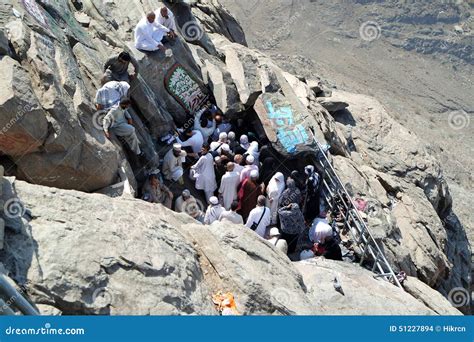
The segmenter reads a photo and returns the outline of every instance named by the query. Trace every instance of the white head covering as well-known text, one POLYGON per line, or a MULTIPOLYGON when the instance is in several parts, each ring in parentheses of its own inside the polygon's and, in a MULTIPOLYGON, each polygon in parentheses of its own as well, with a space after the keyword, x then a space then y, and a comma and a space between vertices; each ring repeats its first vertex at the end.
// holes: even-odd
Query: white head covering
POLYGON ((252 170, 250 174, 250 177, 253 178, 258 178, 259 176, 259 174, 257 170, 252 170))
POLYGON ((246 150, 248 149, 250 145, 248 141, 248 136, 246 135, 242 135, 240 138, 240 145, 246 150))
POLYGON ((210 197, 209 201, 211 205, 215 205, 219 204, 218 198, 214 196, 210 197))
POLYGON ((269 183, 268 182, 267 192, 268 194, 272 193, 276 198, 279 198, 285 188, 284 176, 281 172, 277 172, 271 179, 269 183))
POLYGON ((226 132, 221 132, 219 135, 219 141, 227 140, 228 136, 226 132))
POLYGON ((269 233, 269 237, 271 237, 280 236, 280 232, 278 228, 276 227, 274 227, 270 229, 269 233))
POLYGON ((229 152, 231 151, 229 145, 227 144, 223 144, 221 148, 222 151, 229 152))
POLYGON ((177 143, 175 144, 173 144, 173 148, 174 150, 181 151, 182 147, 182 145, 177 143))
POLYGON ((255 162, 255 158, 251 155, 248 155, 246 159, 246 163, 249 165, 251 165, 255 162))
POLYGON ((231 132, 228 133, 228 139, 233 140, 235 140, 236 136, 236 135, 235 133, 231 131, 231 132))
POLYGON ((310 175, 314 173, 314 167, 313 165, 309 165, 305 167, 305 173, 308 175, 310 175))
POLYGON ((183 190, 182 195, 184 197, 190 197, 191 195, 190 191, 188 189, 184 189, 186 190, 183 190))

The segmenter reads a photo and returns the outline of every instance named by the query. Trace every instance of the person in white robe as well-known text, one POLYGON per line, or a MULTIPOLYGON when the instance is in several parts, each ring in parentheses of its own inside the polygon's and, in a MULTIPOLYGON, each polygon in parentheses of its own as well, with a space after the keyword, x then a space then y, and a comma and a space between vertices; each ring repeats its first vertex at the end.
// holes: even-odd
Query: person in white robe
POLYGON ((151 51, 162 50, 166 50, 162 42, 163 38, 171 31, 162 25, 155 21, 156 17, 155 12, 149 12, 147 16, 140 21, 135 28, 135 46, 138 50, 151 51))
POLYGON ((243 218, 239 213, 238 215, 237 210, 239 205, 238 201, 234 201, 231 205, 230 210, 225 211, 220 215, 219 220, 221 222, 227 222, 235 224, 239 224, 243 225, 243 218))
POLYGON ((240 183, 240 177, 238 173, 234 171, 234 163, 230 162, 226 165, 227 172, 224 175, 221 180, 221 184, 219 190, 219 195, 221 199, 221 202, 226 210, 230 210, 229 209, 234 201, 237 200, 237 190, 240 183))
POLYGON ((221 215, 225 210, 221 205, 219 202, 217 197, 213 196, 209 199, 210 203, 205 215, 204 222, 204 224, 209 225, 219 220, 219 218, 221 215))
POLYGON ((254 141, 252 142, 251 142, 247 151, 248 154, 253 156, 255 164, 258 165, 259 163, 259 154, 260 156, 259 150, 259 146, 258 142, 254 141))
POLYGON ((281 195, 285 189, 285 185, 284 176, 281 172, 277 172, 271 179, 267 187, 267 195, 268 205, 271 211, 271 224, 276 224, 277 220, 279 201, 281 195))
POLYGON ((155 14, 158 13, 157 18, 157 22, 172 31, 173 35, 176 36, 177 29, 176 28, 175 19, 174 14, 166 7, 164 6, 160 8, 161 9, 155 11, 155 14))
POLYGON ((209 146, 205 144, 202 148, 201 156, 195 165, 191 166, 191 178, 196 180, 195 187, 196 189, 204 191, 206 198, 208 202, 213 195, 215 190, 217 189, 217 185, 214 164, 214 160, 213 156, 209 152, 209 146))
POLYGON ((182 150, 182 146, 179 144, 174 144, 172 149, 166 154, 163 161, 162 170, 163 175, 166 180, 171 181, 177 181, 181 184, 183 184, 183 180, 182 178, 184 171, 182 165, 184 161, 187 154, 186 152, 182 150))
POLYGON ((211 142, 210 146, 211 152, 215 152, 219 155, 221 155, 223 149, 230 151, 230 148, 228 144, 227 143, 227 133, 223 132, 219 135, 219 137, 218 141, 215 141, 211 142))
POLYGON ((278 250, 279 250, 285 254, 289 253, 288 252, 288 246, 287 241, 281 238, 280 235, 281 235, 277 227, 272 227, 274 228, 271 228, 268 235, 269 235, 267 241, 274 246, 278 250))
POLYGON ((175 206, 175 211, 179 213, 185 213, 202 223, 204 222, 204 215, 199 204, 195 198, 193 197, 188 189, 184 189, 181 196, 176 199, 175 206))

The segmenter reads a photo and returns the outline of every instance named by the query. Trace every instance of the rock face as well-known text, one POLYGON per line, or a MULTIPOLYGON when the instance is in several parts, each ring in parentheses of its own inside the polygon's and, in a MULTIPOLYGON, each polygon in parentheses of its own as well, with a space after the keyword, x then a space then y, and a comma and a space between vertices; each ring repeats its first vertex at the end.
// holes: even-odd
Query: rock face
MULTIPOLYGON (((18 283, 26 285, 28 295, 43 313, 56 314, 103 314, 138 315, 217 314, 211 302, 211 294, 218 291, 231 291, 235 296, 238 310, 243 314, 371 314, 436 314, 431 309, 407 293, 386 282, 374 279, 372 273, 350 264, 317 260, 313 264, 303 263, 293 264, 282 254, 247 228, 240 226, 215 224, 210 226, 202 226, 183 214, 176 214, 159 205, 148 204, 134 199, 113 199, 106 196, 44 187, 15 180, 13 187, 28 212, 22 217, 23 225, 21 233, 7 235, 2 261, 9 276, 18 283), (346 294, 343 298, 331 287, 334 276, 338 277, 346 294), (361 307, 362 299, 370 298, 371 308, 361 307)), ((455 309, 449 309, 449 303, 438 294, 436 313, 459 314, 455 309)), ((421 295, 429 299, 434 291, 426 288, 421 295)))
MULTIPOLYGON (((113 195, 118 185, 120 194, 131 196, 136 193, 138 175, 144 175, 119 141, 105 139, 93 109, 94 94, 100 84, 103 63, 110 55, 129 50, 140 62, 140 75, 132 84, 133 115, 139 138, 152 167, 156 167, 159 159, 153 144, 177 125, 186 125, 190 114, 212 95, 228 118, 247 120, 261 138, 267 138, 284 162, 299 155, 302 162, 315 151, 312 131, 320 144, 329 144, 335 168, 353 196, 368 201, 367 222, 394 268, 418 279, 446 296, 455 287, 470 287, 470 250, 463 227, 452 210, 452 199, 438 163, 417 137, 395 122, 379 102, 366 96, 324 89, 319 83, 287 73, 261 52, 246 47, 241 28, 216 1, 202 0, 192 6, 186 1, 166 2, 175 13, 181 36, 167 46, 171 53, 143 54, 133 48, 133 28, 146 12, 160 8, 162 2, 151 0, 136 2, 84 0, 75 8, 67 1, 11 1, 0 3, 0 25, 6 27, 8 46, 0 34, 0 69, 7 80, 0 85, 0 142, 1 160, 12 166, 6 172, 28 182, 52 187, 113 195), (16 18, 13 9, 24 15, 24 21, 16 18), (181 81, 187 85, 184 89, 175 86, 181 81), (189 34, 190 24, 196 37, 189 34)), ((4 260, 13 279, 22 284, 31 283, 30 293, 35 302, 65 313, 134 314, 213 314, 210 295, 217 290, 231 291, 237 296, 239 309, 246 314, 323 314, 326 310, 313 304, 322 302, 307 288, 315 284, 303 275, 319 271, 311 265, 298 266, 304 277, 281 255, 242 227, 198 226, 188 218, 142 202, 33 186, 18 181, 17 190, 32 214, 21 238, 7 235, 4 260)), ((431 309, 416 302, 411 313, 440 313, 447 302, 429 303, 418 286, 413 290, 431 309)), ((382 298, 388 286, 364 277, 359 283, 374 286, 382 298)), ((401 303, 410 303, 414 298, 395 291, 392 310, 401 303)), ((354 267, 345 265, 340 270, 352 274, 354 267)), ((373 312, 387 313, 381 303, 373 312)))

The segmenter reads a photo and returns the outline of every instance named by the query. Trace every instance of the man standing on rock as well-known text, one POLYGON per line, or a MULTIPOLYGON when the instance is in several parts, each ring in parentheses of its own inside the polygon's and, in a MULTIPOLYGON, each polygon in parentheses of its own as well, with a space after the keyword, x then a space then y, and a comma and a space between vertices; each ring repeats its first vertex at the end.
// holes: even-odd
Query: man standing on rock
POLYGON ((103 129, 107 138, 110 139, 111 137, 111 132, 118 136, 123 137, 129 146, 132 151, 137 155, 142 155, 139 145, 139 141, 134 127, 132 119, 130 115, 127 110, 131 103, 127 97, 123 97, 120 101, 120 104, 113 107, 109 110, 103 121, 103 129))
POLYGON ((139 66, 137 60, 133 57, 127 52, 123 51, 119 55, 110 57, 104 64, 104 81, 124 81, 129 83, 135 78, 139 71, 139 66), (134 73, 130 74, 128 73, 128 69, 131 62, 134 68, 134 73))
POLYGON ((171 30, 155 21, 156 17, 155 12, 151 12, 138 23, 135 29, 135 46, 138 50, 149 51, 166 50, 163 44, 165 37, 170 34, 171 30))

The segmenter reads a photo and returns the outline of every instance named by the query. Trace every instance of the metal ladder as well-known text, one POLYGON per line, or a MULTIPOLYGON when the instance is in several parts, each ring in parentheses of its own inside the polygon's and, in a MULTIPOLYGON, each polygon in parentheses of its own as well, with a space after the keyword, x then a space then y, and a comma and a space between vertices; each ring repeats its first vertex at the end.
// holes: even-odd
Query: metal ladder
POLYGON ((372 272, 376 273, 376 277, 380 277, 403 289, 396 275, 381 249, 361 216, 344 185, 338 176, 321 145, 315 137, 313 132, 310 130, 317 147, 317 162, 323 169, 325 173, 321 178, 326 202, 332 210, 337 212, 342 210, 345 214, 344 223, 351 235, 352 239, 360 250, 361 255, 360 265, 372 262, 372 272))

